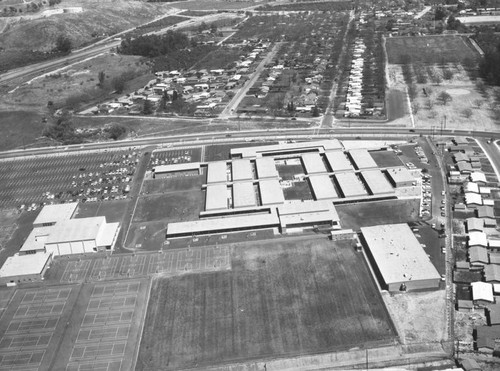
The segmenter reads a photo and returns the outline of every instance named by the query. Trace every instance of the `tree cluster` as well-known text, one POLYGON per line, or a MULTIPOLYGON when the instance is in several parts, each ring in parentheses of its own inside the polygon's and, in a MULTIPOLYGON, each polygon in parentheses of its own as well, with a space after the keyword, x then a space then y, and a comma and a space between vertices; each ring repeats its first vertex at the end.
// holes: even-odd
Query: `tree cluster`
POLYGON ((186 35, 177 31, 169 31, 164 35, 157 35, 141 36, 134 39, 128 38, 122 41, 121 45, 118 50, 118 53, 130 55, 138 55, 151 58, 160 56, 191 47, 192 46, 190 41, 186 35))

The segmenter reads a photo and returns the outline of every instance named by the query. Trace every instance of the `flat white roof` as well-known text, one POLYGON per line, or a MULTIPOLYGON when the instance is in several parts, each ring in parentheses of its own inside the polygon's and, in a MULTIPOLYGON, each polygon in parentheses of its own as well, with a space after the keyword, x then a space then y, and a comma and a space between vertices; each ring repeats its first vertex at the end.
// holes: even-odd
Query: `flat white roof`
POLYGON ((415 182, 415 178, 409 170, 405 167, 397 167, 393 168, 388 168, 387 171, 388 174, 396 184, 399 183, 415 182))
POLYGON ((344 173, 340 173, 334 174, 338 182, 342 192, 346 198, 349 197, 354 197, 363 196, 367 195, 367 192, 360 180, 354 172, 348 172, 344 173))
POLYGON ((239 229, 255 227, 255 228, 276 227, 279 225, 279 220, 276 212, 272 213, 268 213, 244 215, 243 216, 233 215, 227 217, 204 219, 199 220, 173 223, 169 223, 167 227, 167 237, 174 235, 185 234, 189 234, 206 233, 210 232, 217 233, 221 231, 235 230, 239 229))
POLYGON ((268 178, 277 178, 278 174, 274 160, 272 157, 260 157, 255 160, 256 165, 257 175, 259 179, 268 178))
POLYGON ((349 153, 357 169, 367 169, 378 168, 378 166, 369 153, 366 149, 350 149, 349 153))
POLYGON ((305 170, 307 174, 324 173, 326 172, 326 169, 323 163, 321 155, 318 153, 306 153, 301 155, 302 162, 304 166, 305 170))
POLYGON ((255 206, 256 204, 255 188, 252 182, 238 182, 233 184, 233 204, 234 208, 248 207, 255 206))
POLYGON ((232 180, 234 181, 245 180, 251 180, 253 179, 252 170, 251 164, 249 159, 238 159, 232 161, 232 180))
POLYGON ((27 275, 40 274, 46 265, 52 254, 44 252, 34 254, 18 255, 12 256, 8 258, 0 269, 0 277, 4 278, 5 277, 20 276, 27 275))
POLYGON ((207 184, 216 183, 220 183, 224 182, 224 184, 227 180, 227 176, 226 172, 227 170, 227 166, 226 161, 218 161, 216 162, 212 162, 208 163, 208 167, 207 184))
POLYGON ((101 228, 98 234, 98 236, 96 240, 96 245, 99 246, 113 246, 118 233, 120 223, 116 222, 117 223, 105 223, 101 228))
POLYGON ((325 155, 328 162, 333 172, 339 171, 342 171, 353 170, 353 167, 351 163, 343 151, 327 151, 325 155))
POLYGON ((43 207, 33 223, 34 225, 38 225, 46 223, 55 223, 66 220, 70 219, 73 215, 75 211, 78 204, 76 201, 72 203, 58 204, 51 205, 47 205, 43 207))
POLYGON ((372 170, 366 170, 361 172, 362 176, 364 179, 373 195, 391 194, 395 193, 394 189, 384 174, 378 169, 372 170))
POLYGON ((259 181, 259 185, 261 200, 262 205, 267 205, 280 204, 284 203, 284 195, 279 182, 278 179, 267 179, 259 181))
POLYGON ((37 227, 33 229, 26 239, 20 250, 21 251, 43 250, 48 236, 53 227, 54 226, 49 226, 45 227, 37 227))
POLYGON ((314 222, 324 222, 326 221, 339 223, 339 216, 332 202, 328 201, 312 201, 310 200, 306 201, 288 202, 277 207, 281 225, 284 226, 291 224, 314 222))
POLYGON ((227 198, 227 188, 226 184, 210 184, 212 185, 207 185, 206 190, 205 210, 208 211, 227 209, 228 205, 227 198))
POLYGON ((77 219, 72 219, 59 222, 53 226, 51 231, 46 241, 46 244, 91 240, 97 240, 100 228, 106 223, 106 219, 103 215, 98 217, 93 217, 77 219))
POLYGON ((343 149, 342 144, 337 139, 309 142, 282 143, 274 145, 256 146, 231 149, 231 157, 240 157, 244 158, 253 157, 261 157, 265 153, 274 153, 278 154, 282 152, 291 151, 300 152, 300 150, 313 149, 317 149, 321 152, 328 150, 343 149))
POLYGON ((373 257, 386 284, 418 280, 441 279, 439 274, 408 225, 403 223, 366 227, 362 227, 361 230, 373 257))
POLYGON ((154 167, 154 172, 158 174, 163 173, 182 171, 197 170, 201 169, 200 168, 200 163, 198 162, 193 162, 189 163, 181 163, 177 164, 161 165, 154 167))
POLYGON ((312 189, 314 195, 317 201, 318 200, 331 199, 335 199, 339 198, 339 197, 336 191, 332 180, 328 174, 317 174, 309 177, 309 179, 312 189))

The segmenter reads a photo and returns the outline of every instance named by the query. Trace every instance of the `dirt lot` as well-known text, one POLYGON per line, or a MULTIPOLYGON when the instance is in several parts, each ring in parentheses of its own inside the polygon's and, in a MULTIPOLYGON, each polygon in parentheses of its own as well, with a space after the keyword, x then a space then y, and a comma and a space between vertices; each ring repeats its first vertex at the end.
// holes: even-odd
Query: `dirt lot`
POLYGON ((196 0, 194 1, 187 1, 177 2, 174 6, 179 9, 196 10, 211 10, 234 9, 243 9, 245 8, 259 5, 259 3, 255 3, 252 1, 244 1, 232 2, 217 0, 196 0))
POLYGON ((287 356, 350 348, 368 341, 385 342, 394 339, 395 333, 362 256, 358 254, 345 242, 334 245, 329 241, 321 239, 312 241, 278 242, 235 248, 232 257, 232 271, 180 276, 175 278, 159 278, 154 281, 145 324, 145 331, 149 336, 142 337, 137 366, 137 370, 190 368, 265 357, 287 356))
POLYGON ((438 342, 447 338, 445 290, 439 290, 430 292, 410 293, 391 295, 384 291, 383 297, 400 336, 401 341, 406 344, 425 342, 438 342))

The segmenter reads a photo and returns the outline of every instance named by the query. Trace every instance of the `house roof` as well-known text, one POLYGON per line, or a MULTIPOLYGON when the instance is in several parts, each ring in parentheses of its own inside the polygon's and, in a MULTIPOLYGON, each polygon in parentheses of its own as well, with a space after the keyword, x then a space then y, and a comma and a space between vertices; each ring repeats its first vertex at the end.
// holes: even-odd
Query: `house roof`
POLYGON ((477 328, 477 348, 479 349, 484 348, 488 348, 494 351, 495 347, 495 340, 500 338, 500 326, 481 326, 477 328))
POLYGON ((468 205, 481 205, 483 204, 481 195, 477 193, 476 193, 469 192, 465 193, 465 203, 468 205))
POLYGON ((335 178, 336 178, 341 190, 345 197, 349 197, 366 196, 367 192, 363 184, 358 177, 354 172, 347 172, 345 173, 339 173, 335 174, 335 178))
POLYGON ((477 210, 477 216, 480 218, 489 218, 494 219, 495 217, 494 212, 494 208, 491 206, 478 206, 476 210, 477 210))
POLYGON ((373 159, 369 152, 365 149, 352 149, 348 152, 357 169, 367 169, 376 168, 378 167, 376 163, 373 159))
POLYGON ((334 186, 331 178, 326 174, 316 174, 309 177, 309 181, 311 185, 316 200, 331 199, 335 199, 339 198, 334 186))
POLYGON ((339 171, 342 171, 353 170, 353 167, 351 163, 343 151, 337 150, 339 151, 327 151, 325 154, 327 160, 333 172, 339 171))
POLYGON ((390 183, 385 175, 381 171, 377 169, 367 170, 361 172, 362 176, 367 184, 368 187, 373 195, 386 194, 390 194, 395 193, 394 189, 390 183))
POLYGON ((321 155, 318 153, 306 153, 301 156, 301 157, 305 170, 307 174, 324 173, 326 172, 326 169, 323 163, 321 155))
POLYGON ((481 300, 489 302, 494 302, 493 289, 492 284, 478 281, 479 282, 475 282, 471 283, 473 300, 475 301, 477 300, 481 300))
POLYGON ((468 237, 469 235, 469 240, 468 242, 469 246, 482 246, 487 247, 488 245, 487 237, 486 233, 482 232, 472 231, 473 232, 469 232, 468 237))
POLYGON ((489 263, 488 252, 486 248, 482 246, 475 245, 475 246, 470 247, 468 251, 470 263, 482 263, 487 264, 489 263))
POLYGON ((208 211, 227 209, 228 205, 227 198, 228 193, 226 184, 222 183, 223 184, 209 184, 206 188, 206 193, 205 210, 208 211))
POLYGON ((475 218, 471 217, 473 218, 467 218, 467 229, 469 232, 472 231, 477 231, 482 232, 484 228, 484 220, 480 218, 475 218))
POLYGON ((494 281, 496 282, 500 282, 500 265, 492 264, 488 264, 484 266, 484 272, 485 280, 486 282, 490 282, 494 281))
POLYGON ((470 177, 471 181, 476 182, 486 183, 486 177, 484 173, 475 171, 470 174, 470 177))
POLYGON ((466 182, 464 185, 464 192, 468 192, 479 193, 479 188, 478 184, 477 184, 473 182, 466 182))

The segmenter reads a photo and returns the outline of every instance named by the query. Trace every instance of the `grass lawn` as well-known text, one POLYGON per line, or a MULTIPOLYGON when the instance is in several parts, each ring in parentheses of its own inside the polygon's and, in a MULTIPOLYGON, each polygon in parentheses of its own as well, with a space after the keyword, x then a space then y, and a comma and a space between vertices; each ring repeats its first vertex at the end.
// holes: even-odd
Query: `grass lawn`
POLYGON ((108 223, 119 222, 122 220, 124 214, 128 204, 130 200, 124 199, 126 200, 121 200, 101 202, 93 202, 79 203, 75 218, 82 218, 98 216, 105 216, 108 223))
MULTIPOLYGON (((165 240, 165 235, 167 223, 162 221, 153 221, 155 222, 139 223, 133 223, 130 227, 128 235, 124 245, 127 248, 137 250, 148 250, 150 251, 159 250, 166 247, 162 244, 165 240)), ((184 244, 180 247, 185 248, 186 244, 184 244)))
POLYGON ((392 37, 386 39, 386 44, 388 59, 388 63, 395 64, 401 63, 401 55, 409 55, 413 63, 417 62, 426 63, 458 62, 468 57, 474 59, 478 57, 477 52, 473 49, 463 36, 424 36, 420 37, 392 37))
POLYGON ((204 203, 204 194, 199 190, 194 191, 183 191, 173 192, 163 195, 156 195, 141 197, 138 202, 133 221, 134 223, 141 222, 157 221, 161 220, 167 222, 188 221, 198 219, 199 212, 203 209, 204 203))
POLYGON ((166 178, 158 178, 144 181, 143 185, 142 192, 146 194, 155 194, 168 193, 174 191, 182 191, 197 190, 201 191, 201 186, 204 181, 205 177, 204 175, 200 175, 196 176, 185 176, 166 178))
POLYGON ((26 110, 21 111, 0 111, 0 126, 2 133, 0 140, 0 150, 3 151, 18 148, 22 148, 34 142, 36 138, 40 136, 44 125, 41 123, 42 115, 37 112, 26 110))
POLYGON ((187 275, 172 278, 158 277, 153 283, 144 330, 138 357, 137 370, 170 370, 195 367, 202 368, 213 365, 259 358, 309 354, 359 346, 366 342, 385 342, 395 337, 395 331, 362 256, 354 251, 348 242, 333 243, 323 238, 306 241, 261 243, 237 248, 232 253, 232 271, 187 275))
POLYGON ((285 200, 312 200, 313 198, 311 188, 309 182, 306 181, 302 182, 294 182, 293 186, 289 188, 283 188, 283 192, 284 194, 285 200))
POLYGON ((377 166, 382 167, 389 167, 402 166, 403 164, 399 157, 392 151, 371 151, 370 154, 373 159, 377 165, 377 166))
POLYGON ((33 228, 33 222, 38 214, 40 212, 25 212, 18 214, 16 209, 3 209, 0 213, 0 229, 2 236, 0 239, 0 265, 3 265, 8 256, 12 256, 17 253, 33 228))
POLYGON ((410 222, 418 220, 419 204, 419 200, 391 200, 371 202, 364 202, 356 204, 335 205, 343 228, 350 228, 357 230, 361 227, 379 225, 385 224, 410 222))

